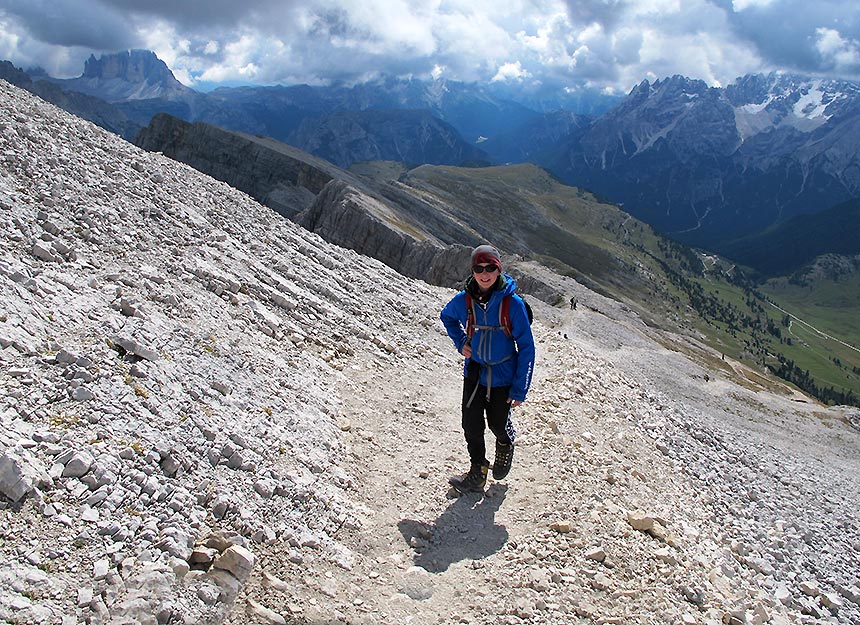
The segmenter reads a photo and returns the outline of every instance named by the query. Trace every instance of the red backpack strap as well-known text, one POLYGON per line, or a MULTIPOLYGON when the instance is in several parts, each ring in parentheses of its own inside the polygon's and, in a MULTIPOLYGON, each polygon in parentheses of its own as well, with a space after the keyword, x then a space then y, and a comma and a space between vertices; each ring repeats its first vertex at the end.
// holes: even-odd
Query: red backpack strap
POLYGON ((465 330, 468 338, 471 339, 474 334, 475 330, 474 326, 475 322, 474 304, 473 299, 467 290, 465 294, 465 301, 467 313, 467 321, 465 330))
POLYGON ((507 295, 502 300, 500 308, 500 325, 507 337, 512 337, 512 327, 510 317, 510 307, 511 295, 507 295))

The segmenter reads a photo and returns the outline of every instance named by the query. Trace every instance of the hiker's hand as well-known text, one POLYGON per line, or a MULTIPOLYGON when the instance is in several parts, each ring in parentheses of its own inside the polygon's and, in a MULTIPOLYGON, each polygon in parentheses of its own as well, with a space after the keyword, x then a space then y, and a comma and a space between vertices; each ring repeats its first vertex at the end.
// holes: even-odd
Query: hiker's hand
POLYGON ((461 351, 462 355, 466 358, 471 358, 472 352, 471 346, 468 342, 462 347, 461 351))
POLYGON ((514 399, 508 397, 507 402, 511 404, 511 408, 515 408, 523 404, 523 402, 518 400, 512 400, 514 399))

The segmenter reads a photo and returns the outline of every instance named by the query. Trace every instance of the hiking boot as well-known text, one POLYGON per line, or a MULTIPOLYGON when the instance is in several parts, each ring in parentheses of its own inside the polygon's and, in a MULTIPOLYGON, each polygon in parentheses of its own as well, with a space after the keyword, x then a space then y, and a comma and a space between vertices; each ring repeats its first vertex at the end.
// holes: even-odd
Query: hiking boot
POLYGON ((489 467, 487 462, 482 464, 472 464, 470 468, 469 472, 460 477, 453 477, 449 479, 449 483, 458 491, 462 493, 469 492, 483 492, 487 479, 489 467))
POLYGON ((514 444, 509 444, 501 443, 497 441, 496 446, 495 460, 493 465, 492 474, 494 479, 500 480, 506 477, 510 470, 512 462, 514 449, 514 444))

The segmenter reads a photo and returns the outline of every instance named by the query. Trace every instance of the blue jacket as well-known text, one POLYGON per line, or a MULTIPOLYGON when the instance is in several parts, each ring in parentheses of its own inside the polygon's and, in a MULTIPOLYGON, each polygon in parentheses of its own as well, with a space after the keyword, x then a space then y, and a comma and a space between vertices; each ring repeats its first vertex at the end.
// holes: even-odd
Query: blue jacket
MULTIPOLYGON (((490 383, 492 387, 510 386, 509 397, 514 400, 525 401, 531 382, 535 358, 535 346, 530 324, 523 300, 515 294, 516 281, 506 273, 500 280, 487 303, 485 308, 475 300, 476 326, 499 326, 501 303, 505 296, 512 295, 509 311, 513 337, 508 337, 501 328, 491 329, 477 327, 471 340, 472 356, 464 364, 464 378, 470 359, 481 365, 480 384, 487 387, 489 364, 492 370, 490 383)), ((465 289, 453 297, 442 310, 440 317, 457 350, 461 352, 468 339, 465 329, 467 321, 466 294, 465 289)))

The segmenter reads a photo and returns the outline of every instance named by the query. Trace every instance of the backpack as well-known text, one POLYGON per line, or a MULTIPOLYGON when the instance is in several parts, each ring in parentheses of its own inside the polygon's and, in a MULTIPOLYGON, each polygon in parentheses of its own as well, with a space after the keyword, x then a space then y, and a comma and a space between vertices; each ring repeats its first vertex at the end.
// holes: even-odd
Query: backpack
MULTIPOLYGON (((506 295, 503 299, 500 308, 499 317, 499 325, 508 338, 512 338, 512 328, 510 318, 510 302, 512 295, 506 295)), ((474 308, 475 304, 474 300, 467 290, 465 293, 465 300, 467 311, 466 333, 470 340, 475 333, 475 319, 476 317, 474 308)), ((533 313, 531 307, 525 299, 520 296, 525 306, 526 312, 530 326, 533 321, 533 313)))

